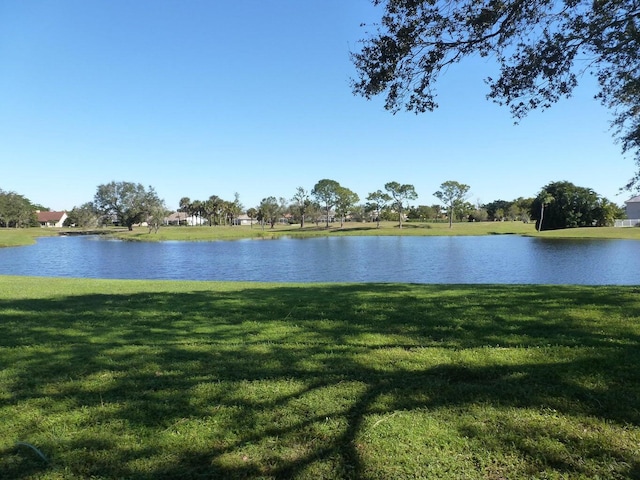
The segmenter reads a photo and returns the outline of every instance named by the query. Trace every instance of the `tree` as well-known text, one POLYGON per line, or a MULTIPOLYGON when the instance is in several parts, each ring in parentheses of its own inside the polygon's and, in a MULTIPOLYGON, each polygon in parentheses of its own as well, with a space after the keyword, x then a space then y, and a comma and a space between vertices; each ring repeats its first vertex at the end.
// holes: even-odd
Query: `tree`
MULTIPOLYGON (((451 66, 468 57, 478 56, 495 59, 500 68, 499 75, 486 80, 489 87, 488 97, 499 104, 508 106, 516 119, 523 118, 530 110, 547 108, 561 98, 570 96, 582 74, 588 72, 596 77, 601 89, 596 98, 613 111, 613 128, 622 141, 623 152, 635 152, 636 163, 640 169, 640 117, 637 113, 640 102, 640 3, 636 0, 457 0, 372 0, 375 5, 383 5, 384 12, 375 32, 367 33, 360 51, 351 54, 358 76, 352 83, 354 93, 368 99, 381 94, 386 95, 385 108, 394 112, 404 109, 418 113, 436 109, 435 86, 439 77, 451 66)), ((640 170, 627 186, 637 185, 640 181, 640 170)))
POLYGON ((65 226, 75 225, 82 228, 89 228, 97 226, 98 222, 98 214, 95 207, 92 202, 86 202, 78 207, 74 207, 68 214, 68 216, 65 222, 65 226))
POLYGON ((531 217, 535 219, 537 231, 567 228, 599 226, 604 226, 611 222, 615 214, 619 213, 609 209, 610 202, 599 195, 591 189, 577 186, 567 181, 551 182, 545 186, 531 204, 531 217))
POLYGON ((15 192, 7 192, 0 190, 0 224, 8 228, 13 227, 17 228, 37 225, 37 221, 35 208, 27 198, 15 192))
POLYGON ((596 226, 614 226, 616 218, 617 219, 625 218, 626 213, 625 213, 624 209, 605 198, 600 198, 600 202, 597 208, 596 217, 597 217, 596 226))
POLYGON ((341 186, 337 181, 328 179, 321 179, 314 187, 311 193, 319 203, 324 205, 326 217, 326 228, 329 228, 330 209, 336 204, 338 196, 338 190, 341 186))
POLYGON ((500 221, 504 220, 505 214, 510 208, 512 204, 512 202, 501 200, 496 200, 489 203, 483 205, 483 207, 487 212, 489 219, 493 221, 500 221))
POLYGON ((202 226, 203 224, 203 217, 205 214, 206 209, 205 204, 206 202, 199 200, 194 200, 190 206, 190 213, 194 218, 194 224, 202 226))
POLYGON ((537 223, 537 230, 540 232, 542 229, 543 220, 544 216, 544 210, 545 206, 549 205, 554 199, 554 198, 550 193, 543 189, 538 196, 537 200, 538 200, 540 207, 540 215, 539 220, 537 223))
POLYGON ((488 214, 486 210, 480 206, 478 206, 473 209, 469 215, 469 221, 478 222, 484 222, 488 220, 488 214))
POLYGON ((151 185, 147 191, 142 185, 129 182, 113 182, 97 186, 97 191, 94 197, 94 204, 96 208, 102 215, 115 217, 119 223, 126 226, 129 230, 133 230, 133 225, 147 220, 150 215, 152 210, 164 204, 151 185))
POLYGON ((407 214, 407 218, 412 220, 427 221, 431 219, 436 217, 436 213, 433 208, 434 207, 423 205, 419 205, 416 207, 411 207, 407 214))
POLYGON ((308 216, 316 226, 317 229, 320 223, 325 216, 323 210, 323 208, 318 202, 312 201, 309 206, 307 210, 307 214, 308 216))
POLYGON ((166 217, 170 213, 165 206, 163 201, 153 205, 152 205, 148 213, 147 224, 150 233, 152 232, 157 233, 159 229, 165 222, 166 217))
POLYGON ((434 196, 438 198, 443 203, 447 209, 447 213, 449 220, 449 228, 452 228, 452 222, 456 209, 463 205, 470 187, 466 184, 462 184, 456 181, 446 181, 440 185, 440 190, 434 193, 434 196))
POLYGON ((298 187, 294 195, 291 200, 293 203, 293 209, 296 216, 299 216, 300 220, 300 228, 304 228, 305 216, 307 213, 311 204, 311 200, 309 194, 303 187, 298 187))
POLYGON ((380 229, 380 219, 382 212, 387 206, 392 199, 390 195, 386 193, 381 190, 376 191, 371 193, 365 198, 369 201, 366 205, 367 210, 375 213, 376 226, 380 229))
POLYGON ((179 201, 179 205, 178 212, 182 212, 186 214, 190 214, 191 208, 191 201, 189 197, 182 197, 179 201))
POLYGON ((223 206, 224 202, 221 198, 216 195, 211 195, 203 204, 205 214, 209 220, 209 227, 219 223, 220 216, 222 215, 223 206))
POLYGON ((258 210, 256 208, 250 207, 252 208, 247 209, 246 213, 247 215, 250 219, 250 226, 252 229, 253 221, 253 220, 257 218, 258 214, 258 210))
POLYGON ((530 217, 530 211, 533 200, 533 198, 527 198, 519 197, 512 203, 518 208, 519 212, 519 219, 525 223, 529 223, 530 217))
POLYGON ((399 228, 402 229, 403 212, 405 208, 404 202, 411 200, 415 200, 418 196, 413 185, 407 184, 400 184, 394 181, 385 184, 384 188, 390 195, 392 199, 392 207, 398 215, 399 224, 399 228))
POLYGON ((350 208, 350 212, 349 214, 351 221, 364 222, 366 218, 366 206, 363 204, 355 204, 350 208))
POLYGON ((341 223, 341 228, 343 227, 346 216, 347 216, 359 201, 359 197, 356 193, 345 187, 340 186, 336 191, 336 213, 340 215, 341 223))
POLYGON ((281 207, 277 199, 272 196, 270 196, 263 199, 262 200, 258 208, 258 217, 263 223, 263 229, 264 227, 264 222, 269 223, 271 228, 273 229, 278 220, 281 213, 281 207))
POLYGON ((240 197, 238 192, 234 192, 234 199, 232 203, 231 201, 230 208, 231 224, 234 225, 236 220, 241 214, 244 208, 244 207, 240 201, 240 197))
POLYGON ((454 210, 454 215, 457 221, 469 221, 470 216, 471 216, 475 209, 474 205, 467 201, 460 201, 456 206, 454 210))

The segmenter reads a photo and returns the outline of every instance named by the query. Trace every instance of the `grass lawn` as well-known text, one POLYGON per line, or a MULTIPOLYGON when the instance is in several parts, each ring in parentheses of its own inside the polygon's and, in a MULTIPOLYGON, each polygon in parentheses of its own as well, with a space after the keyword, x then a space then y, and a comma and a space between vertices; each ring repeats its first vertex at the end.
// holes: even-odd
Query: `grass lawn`
POLYGON ((13 479, 300 478, 549 479, 640 478, 640 289, 634 287, 523 286, 453 286, 393 284, 287 284, 74 280, 0 276, 0 477, 13 479))
POLYGON ((67 229, 41 228, 19 229, 0 229, 0 247, 24 245, 32 244, 38 236, 66 234, 93 233, 113 236, 128 241, 206 241, 272 238, 286 236, 293 237, 340 236, 393 236, 397 235, 410 236, 463 236, 504 235, 523 235, 547 238, 640 239, 640 228, 621 228, 607 227, 566 229, 542 232, 537 232, 534 225, 520 222, 500 222, 454 223, 451 229, 447 222, 435 223, 427 223, 411 222, 403 224, 403 228, 399 229, 396 222, 382 222, 379 229, 372 223, 345 223, 342 229, 337 222, 328 229, 323 226, 307 225, 303 229, 298 225, 277 225, 272 229, 268 227, 262 229, 259 225, 249 226, 233 226, 163 227, 156 233, 150 233, 147 227, 137 227, 132 231, 122 228, 99 229, 92 231, 71 228, 67 229))
POLYGON ((404 223, 402 229, 398 228, 397 222, 381 222, 381 228, 377 229, 375 223, 345 223, 341 229, 338 222, 333 224, 328 229, 323 226, 308 225, 301 229, 299 225, 276 225, 274 229, 267 227, 263 229, 258 225, 228 227, 230 226, 169 227, 161 228, 158 233, 149 233, 148 229, 138 228, 132 232, 120 231, 115 235, 126 240, 153 241, 180 240, 198 241, 229 240, 248 238, 275 238, 283 236, 294 236, 307 237, 332 235, 333 236, 393 236, 397 235, 410 236, 472 236, 495 235, 522 235, 555 238, 640 239, 640 228, 620 228, 608 227, 567 229, 542 232, 537 232, 533 223, 527 224, 520 222, 500 222, 454 223, 451 229, 447 223, 424 223, 416 222, 404 223))
POLYGON ((0 228, 0 247, 4 247, 28 245, 35 243, 37 237, 46 236, 59 235, 60 231, 59 229, 29 228, 22 228, 18 229, 14 228, 0 228))
MULTIPOLYGON (((478 235, 503 234, 535 234, 535 228, 533 224, 525 224, 521 222, 511 222, 459 223, 450 229, 447 223, 404 223, 402 229, 398 228, 397 222, 381 222, 381 228, 377 228, 375 223, 354 223, 348 222, 341 228, 339 223, 332 223, 328 229, 323 225, 308 224, 303 229, 298 225, 277 225, 272 229, 267 226, 263 229, 258 225, 250 226, 182 227, 173 227, 161 228, 157 234, 149 234, 147 229, 140 229, 133 232, 122 232, 117 235, 123 239, 151 241, 158 240, 218 240, 248 238, 275 238, 283 236, 303 237, 326 236, 371 236, 375 235, 388 236, 402 235, 407 236, 478 235)), ((640 238, 640 228, 637 236, 640 238)))

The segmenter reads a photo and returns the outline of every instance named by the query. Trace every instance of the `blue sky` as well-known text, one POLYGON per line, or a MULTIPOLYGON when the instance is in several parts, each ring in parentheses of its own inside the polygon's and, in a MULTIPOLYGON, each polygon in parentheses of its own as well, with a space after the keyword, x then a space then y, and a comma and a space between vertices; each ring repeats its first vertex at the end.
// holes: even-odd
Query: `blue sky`
POLYGON ((610 113, 594 100, 595 82, 586 76, 571 100, 563 100, 546 112, 534 112, 516 127, 507 109, 484 99, 488 90, 482 79, 496 70, 490 61, 473 60, 449 69, 438 84, 439 109, 431 114, 390 113, 382 108, 382 99, 370 101, 352 95, 348 80, 356 74, 349 57, 366 31, 359 24, 376 19, 381 13, 366 0, 136 0, 7 0, 0 3, 0 189, 18 192, 33 201, 55 210, 68 209, 93 199, 97 185, 116 180, 152 185, 170 208, 177 208, 180 197, 203 200, 214 194, 231 201, 236 191, 245 207, 256 206, 264 196, 291 197, 299 185, 310 191, 320 178, 334 179, 364 197, 390 181, 414 184, 419 197, 415 204, 437 204, 433 193, 448 179, 471 185, 469 201, 482 203, 533 196, 548 182, 566 180, 591 189, 621 205, 631 194, 617 192, 635 172, 632 157, 623 157, 609 130, 610 113))

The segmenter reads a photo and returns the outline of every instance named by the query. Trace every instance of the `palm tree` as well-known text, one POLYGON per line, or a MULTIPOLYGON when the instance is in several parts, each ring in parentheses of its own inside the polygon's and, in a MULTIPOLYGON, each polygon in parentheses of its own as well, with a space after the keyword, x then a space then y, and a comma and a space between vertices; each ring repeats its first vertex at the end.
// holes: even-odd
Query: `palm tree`
POLYGON ((542 224, 544 215, 544 211, 545 205, 549 205, 554 199, 554 198, 550 193, 544 190, 538 195, 538 199, 540 200, 541 206, 540 219, 538 225, 538 232, 540 232, 542 228, 542 224))
MULTIPOLYGON (((179 206, 178 211, 179 212, 185 213, 186 218, 190 215, 191 207, 192 206, 191 201, 189 197, 182 197, 179 202, 179 206)), ((178 220, 178 224, 180 224, 180 220, 178 220)), ((186 219, 185 222, 186 224, 186 219)))

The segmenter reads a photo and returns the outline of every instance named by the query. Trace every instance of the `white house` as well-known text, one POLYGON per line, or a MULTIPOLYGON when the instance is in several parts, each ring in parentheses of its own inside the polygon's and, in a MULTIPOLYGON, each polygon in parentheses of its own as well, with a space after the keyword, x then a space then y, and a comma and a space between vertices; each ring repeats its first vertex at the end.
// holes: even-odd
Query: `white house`
POLYGON ((256 219, 251 219, 249 216, 245 214, 241 214, 233 220, 234 225, 251 225, 256 223, 256 219))
POLYGON ((208 224, 208 220, 200 216, 196 216, 190 215, 184 212, 174 212, 165 218, 165 225, 187 225, 191 226, 200 225, 204 225, 208 224))

